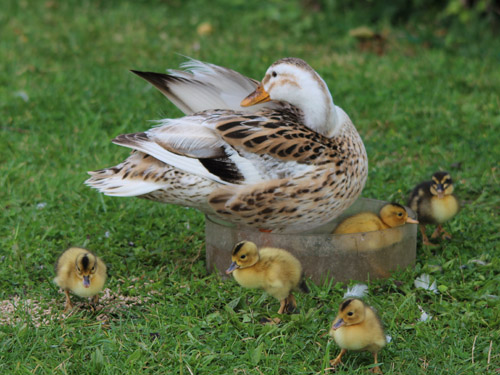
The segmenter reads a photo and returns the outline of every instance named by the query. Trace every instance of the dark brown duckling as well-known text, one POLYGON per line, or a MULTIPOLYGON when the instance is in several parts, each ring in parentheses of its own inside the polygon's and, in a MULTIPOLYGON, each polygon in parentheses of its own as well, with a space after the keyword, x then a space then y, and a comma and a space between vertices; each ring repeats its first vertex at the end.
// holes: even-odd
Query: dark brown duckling
POLYGON ((453 193, 454 189, 453 180, 448 172, 440 171, 433 174, 432 179, 421 183, 414 188, 409 198, 408 205, 412 209, 417 213, 424 245, 437 246, 430 242, 425 231, 425 226, 429 224, 438 225, 431 237, 432 239, 440 236, 444 239, 451 239, 451 234, 445 231, 441 225, 454 217, 459 212, 459 201, 453 193))

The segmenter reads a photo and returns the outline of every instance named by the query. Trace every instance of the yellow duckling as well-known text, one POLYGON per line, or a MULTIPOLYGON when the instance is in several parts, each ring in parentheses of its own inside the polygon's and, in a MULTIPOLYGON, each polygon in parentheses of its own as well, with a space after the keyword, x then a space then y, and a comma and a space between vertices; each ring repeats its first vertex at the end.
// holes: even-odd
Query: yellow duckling
POLYGON ((429 224, 438 225, 431 237, 435 238, 441 235, 443 239, 451 239, 451 235, 443 229, 442 224, 455 216, 459 210, 459 204, 458 200, 453 193, 454 187, 452 179, 449 173, 441 171, 433 174, 432 179, 421 183, 414 188, 409 198, 408 205, 417 213, 420 224, 420 231, 421 231, 424 245, 437 246, 430 242, 425 231, 425 225, 429 224))
MULTIPOLYGON (((341 358, 347 350, 363 351, 367 351, 371 352, 374 358, 374 365, 378 364, 377 356, 379 351, 386 345, 387 341, 382 324, 374 310, 360 299, 352 295, 360 295, 356 289, 363 289, 361 297, 367 288, 365 285, 358 285, 354 287, 354 291, 348 290, 340 306, 338 314, 331 327, 329 334, 341 348, 341 353, 330 363, 334 367, 341 362, 341 358)), ((380 366, 375 366, 371 371, 375 373, 382 373, 380 366)))
POLYGON ((98 293, 102 290, 106 279, 106 264, 92 252, 83 248, 72 247, 63 252, 58 259, 55 267, 57 276, 54 278, 54 282, 63 289, 66 296, 64 313, 73 307, 69 294, 70 291, 80 297, 93 297, 92 302, 95 306, 98 300, 98 293))
POLYGON ((405 208, 401 205, 397 203, 388 203, 382 207, 379 213, 379 216, 371 212, 365 212, 359 213, 348 218, 341 222, 336 228, 333 233, 336 234, 344 234, 376 231, 400 226, 406 223, 417 223, 419 222, 409 217, 405 208))
POLYGON ((254 242, 247 241, 243 241, 236 244, 232 252, 232 262, 230 266, 226 271, 227 274, 233 273, 235 280, 242 286, 246 288, 259 288, 265 290, 266 292, 280 301, 280 307, 277 314, 282 314, 283 312, 292 313, 296 306, 296 301, 291 291, 299 287, 303 291, 307 293, 310 291, 302 278, 302 267, 300 261, 284 249, 265 247, 259 250, 254 242))

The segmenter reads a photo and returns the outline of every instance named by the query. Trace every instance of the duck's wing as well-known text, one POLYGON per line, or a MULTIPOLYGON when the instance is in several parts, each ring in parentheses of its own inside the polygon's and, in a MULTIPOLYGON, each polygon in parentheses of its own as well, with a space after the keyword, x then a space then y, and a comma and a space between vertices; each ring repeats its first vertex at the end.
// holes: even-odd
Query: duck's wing
POLYGON ((112 140, 113 143, 139 151, 181 171, 219 183, 224 184, 236 182, 239 178, 234 178, 238 171, 229 162, 224 148, 225 144, 210 128, 202 126, 203 119, 196 116, 187 116, 181 119, 165 120, 163 125, 145 132, 120 135, 112 140), (205 168, 206 160, 220 160, 220 165, 228 164, 224 167, 220 166, 224 171, 225 175, 220 173, 214 168, 205 168))
POLYGON ((290 177, 297 172, 297 168, 307 168, 313 165, 325 163, 328 159, 330 140, 300 125, 301 113, 292 107, 286 111, 266 109, 253 114, 247 114, 226 110, 205 111, 178 119, 168 119, 161 122, 161 126, 151 129, 146 132, 121 135, 114 139, 114 143, 140 151, 180 170, 224 184, 236 184, 251 185, 274 179, 290 177), (282 163, 290 163, 286 167, 282 163))
POLYGON ((183 112, 187 115, 211 109, 228 109, 243 112, 254 112, 262 108, 275 108, 278 103, 267 103, 250 107, 241 107, 240 102, 250 93, 256 89, 258 81, 247 77, 233 70, 193 59, 189 60, 180 66, 186 70, 169 70, 167 74, 149 72, 131 71, 150 83, 158 89, 183 112))
POLYGON ((221 117, 215 127, 222 139, 238 151, 244 151, 250 154, 265 155, 284 162, 293 162, 307 164, 319 164, 330 161, 337 154, 338 148, 335 141, 309 129, 302 124, 303 118, 302 112, 295 107, 285 103, 279 103, 283 108, 262 110, 252 115, 247 115, 225 119, 221 117))

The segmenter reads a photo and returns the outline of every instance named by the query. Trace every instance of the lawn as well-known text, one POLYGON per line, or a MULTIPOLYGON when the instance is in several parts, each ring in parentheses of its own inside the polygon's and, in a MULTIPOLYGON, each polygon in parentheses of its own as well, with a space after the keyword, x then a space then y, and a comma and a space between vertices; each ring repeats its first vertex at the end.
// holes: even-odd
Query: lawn
MULTIPOLYGON (((370 281, 367 301, 377 309, 392 340, 379 356, 385 374, 483 374, 500 372, 499 232, 498 228, 500 139, 500 41, 489 32, 464 26, 461 33, 418 23, 395 27, 381 22, 371 26, 384 33, 385 44, 380 54, 360 47, 348 30, 363 25, 364 18, 348 12, 337 15, 313 5, 332 2, 269 1, 258 5, 237 0, 197 1, 6 1, 0 14, 0 218, 0 374, 162 373, 195 374, 322 374, 339 350, 327 334, 347 285, 339 283, 310 284, 311 294, 297 296, 301 314, 286 317, 278 327, 257 324, 261 316, 273 315, 279 304, 259 291, 244 290, 232 280, 225 281, 204 269, 204 217, 199 211, 137 199, 105 197, 83 185, 87 171, 114 165, 124 159, 130 151, 109 142, 115 135, 149 129, 151 120, 182 115, 159 92, 128 71, 132 69, 158 71, 177 67, 185 55, 234 69, 259 80, 269 65, 282 56, 303 57, 328 82, 334 101, 350 115, 365 143, 370 162, 369 178, 362 196, 404 203, 411 188, 439 169, 451 172, 463 210, 446 226, 454 238, 430 249, 418 243, 416 267, 393 274, 389 279, 370 281), (68 246, 82 246, 96 251, 110 267, 102 308, 94 312, 75 296, 78 307, 66 318, 62 316, 64 297, 52 282, 57 256, 68 246), (440 293, 415 288, 414 279, 425 272, 435 281, 440 293), (423 322, 419 307, 433 317, 423 322)), ((338 374, 365 374, 372 365, 369 353, 348 353, 338 374)))

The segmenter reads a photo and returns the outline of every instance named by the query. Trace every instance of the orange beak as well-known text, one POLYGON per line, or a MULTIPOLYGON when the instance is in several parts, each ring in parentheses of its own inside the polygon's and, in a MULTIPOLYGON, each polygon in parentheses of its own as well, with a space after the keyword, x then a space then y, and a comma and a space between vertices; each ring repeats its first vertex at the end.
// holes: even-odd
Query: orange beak
POLYGON ((418 224, 419 222, 416 220, 409 217, 406 219, 406 223, 418 224))
POLYGON ((262 85, 263 84, 259 84, 255 91, 250 94, 244 99, 242 101, 239 106, 246 107, 254 105, 261 103, 267 102, 271 100, 269 95, 264 89, 262 85))

